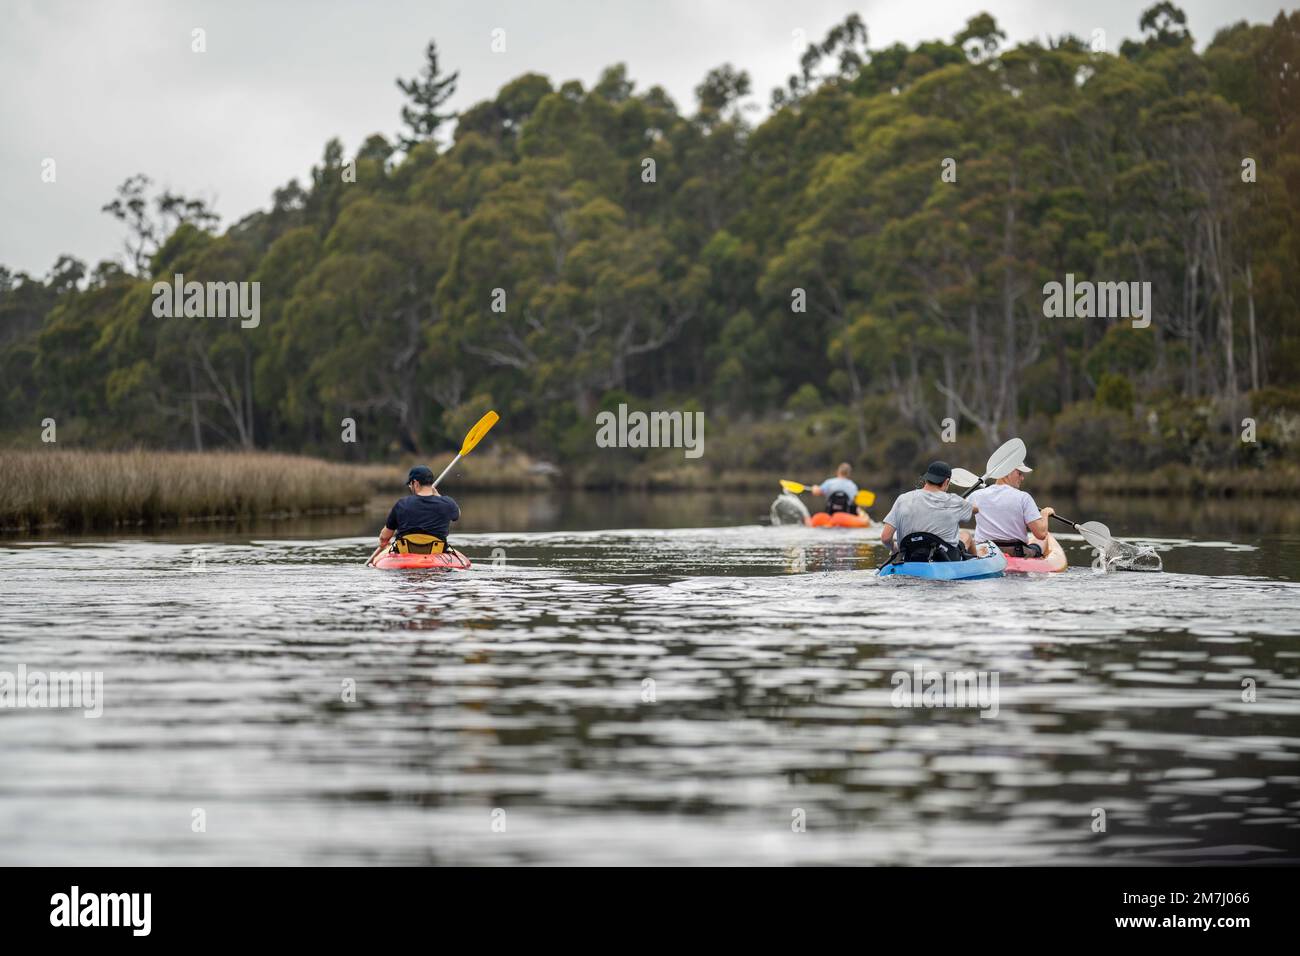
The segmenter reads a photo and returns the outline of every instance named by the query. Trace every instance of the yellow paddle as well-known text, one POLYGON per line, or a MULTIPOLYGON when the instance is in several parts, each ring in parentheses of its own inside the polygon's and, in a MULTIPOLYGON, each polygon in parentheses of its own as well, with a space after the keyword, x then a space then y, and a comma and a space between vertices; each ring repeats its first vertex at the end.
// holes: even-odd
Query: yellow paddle
POLYGON ((465 455, 469 454, 480 441, 499 419, 499 415, 494 411, 489 411, 471 428, 465 438, 460 451, 434 482, 435 488, 458 461, 465 455))
MULTIPOLYGON (((452 461, 434 481, 435 488, 462 457, 470 453, 499 419, 499 415, 494 411, 489 411, 470 429, 465 438, 459 452, 452 461)), ((375 550, 367 561, 367 565, 371 564, 384 546, 380 545, 375 550)))
MULTIPOLYGON (((859 491, 854 500, 855 505, 866 508, 873 505, 876 497, 875 493, 865 489, 859 491)), ((784 490, 797 495, 809 489, 801 483, 782 479, 779 483, 784 490)))

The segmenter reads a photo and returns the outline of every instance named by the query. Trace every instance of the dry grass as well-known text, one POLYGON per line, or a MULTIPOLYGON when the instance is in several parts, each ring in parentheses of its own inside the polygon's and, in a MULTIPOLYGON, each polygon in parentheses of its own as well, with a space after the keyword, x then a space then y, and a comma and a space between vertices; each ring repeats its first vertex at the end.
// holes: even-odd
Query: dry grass
POLYGON ((344 511, 360 507, 380 484, 400 487, 401 475, 392 467, 332 463, 305 457, 265 453, 227 453, 39 451, 0 451, 0 528, 15 530, 55 527, 72 530, 138 525, 152 526, 185 521, 344 511))
MULTIPOLYGON (((554 486, 559 480, 559 474, 526 455, 502 446, 485 447, 486 443, 458 463, 444 484, 448 493, 454 495, 458 491, 504 491, 545 490, 554 486)), ((403 465, 398 481, 399 486, 410 464, 425 463, 438 474, 455 455, 453 450, 429 456, 419 461, 414 459, 403 465)), ((384 491, 395 490, 385 486, 384 491)))
MULTIPOLYGON (((360 509, 376 495, 402 495, 406 471, 415 460, 391 465, 336 463, 308 457, 270 453, 133 451, 129 452, 50 450, 34 451, 0 450, 0 530, 19 531, 50 527, 73 531, 132 526, 155 526, 191 521, 333 513, 360 509)), ((448 480, 459 490, 517 490, 549 487, 549 480, 535 470, 532 461, 517 453, 491 450, 462 460, 448 480)), ((453 455, 445 453, 427 461, 439 471, 453 455)))

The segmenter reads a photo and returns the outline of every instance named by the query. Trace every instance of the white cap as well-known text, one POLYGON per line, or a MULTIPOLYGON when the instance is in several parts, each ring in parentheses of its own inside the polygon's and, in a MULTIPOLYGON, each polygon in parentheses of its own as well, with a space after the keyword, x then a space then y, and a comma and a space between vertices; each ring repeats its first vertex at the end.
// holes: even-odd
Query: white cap
POLYGON ((1016 465, 1016 470, 1028 473, 1034 470, 1028 466, 1022 461, 1017 467, 1016 465))

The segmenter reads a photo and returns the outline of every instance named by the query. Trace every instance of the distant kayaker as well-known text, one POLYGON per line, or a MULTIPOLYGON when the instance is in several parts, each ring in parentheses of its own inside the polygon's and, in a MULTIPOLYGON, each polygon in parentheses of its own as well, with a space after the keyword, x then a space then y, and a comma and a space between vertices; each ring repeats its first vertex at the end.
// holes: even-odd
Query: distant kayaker
POLYGON ((823 496, 827 497, 826 513, 846 512, 866 517, 866 512, 855 504, 859 489, 855 482, 851 480, 852 467, 849 463, 845 462, 838 465, 835 476, 824 480, 821 484, 812 486, 810 490, 814 496, 823 496))
POLYGON ((426 554, 443 552, 447 547, 450 523, 459 519, 461 510, 451 497, 441 495, 434 486, 435 476, 429 467, 421 465, 412 468, 408 474, 407 488, 411 493, 397 501, 391 510, 379 537, 380 552, 389 548, 398 553, 426 554))
POLYGON ((976 540, 992 542, 1005 551, 1024 557, 1040 557, 1044 553, 1041 545, 1027 541, 1031 534, 1040 541, 1047 542, 1049 518, 1055 511, 1049 507, 1039 508, 1030 494, 1020 490, 1026 474, 1033 470, 1023 461, 1004 478, 997 479, 994 485, 974 491, 968 498, 979 506, 975 529, 976 540))
POLYGON ((968 520, 980 510, 974 503, 949 492, 952 468, 944 461, 932 461, 923 476, 923 487, 900 495, 883 521, 881 542, 897 551, 901 541, 918 532, 928 533, 941 539, 950 560, 962 560, 964 554, 975 554, 975 549, 971 533, 959 527, 961 521, 968 520))

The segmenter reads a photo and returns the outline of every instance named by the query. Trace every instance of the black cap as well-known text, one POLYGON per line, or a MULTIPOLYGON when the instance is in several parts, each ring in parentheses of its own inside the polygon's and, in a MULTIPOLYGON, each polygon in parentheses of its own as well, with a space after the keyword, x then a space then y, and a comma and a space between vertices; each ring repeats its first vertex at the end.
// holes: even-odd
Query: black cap
POLYGON ((952 468, 945 462, 937 460, 931 462, 928 467, 926 472, 923 476, 924 480, 932 484, 941 485, 952 476, 952 468))
POLYGON ((410 469, 407 481, 408 485, 411 481, 416 481, 422 485, 431 485, 434 481, 435 477, 431 469, 423 465, 418 465, 410 469))

